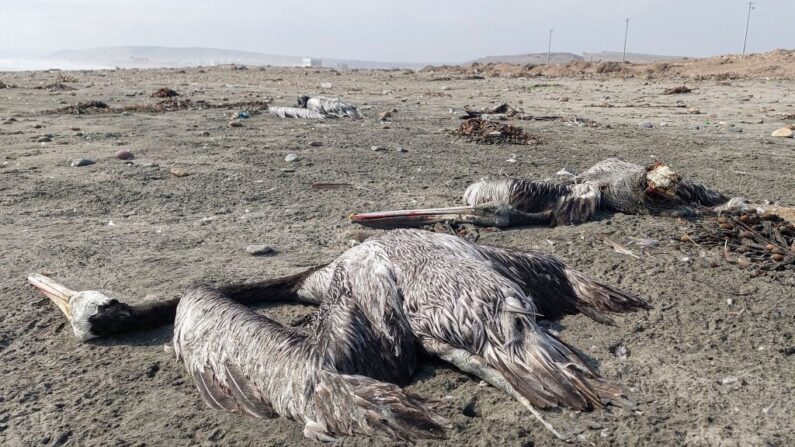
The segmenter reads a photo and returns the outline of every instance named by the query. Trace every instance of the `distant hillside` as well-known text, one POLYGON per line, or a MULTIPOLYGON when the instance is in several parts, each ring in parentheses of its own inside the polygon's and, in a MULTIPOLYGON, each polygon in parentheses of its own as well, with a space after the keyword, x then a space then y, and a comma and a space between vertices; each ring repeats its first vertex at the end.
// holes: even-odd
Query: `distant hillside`
MULTIPOLYGON (((470 62, 473 63, 503 63, 523 65, 532 65, 545 64, 547 61, 547 53, 531 53, 529 54, 491 56, 481 57, 470 62)), ((560 64, 583 60, 583 57, 572 53, 564 52, 552 52, 550 55, 550 63, 556 64, 560 64)))
MULTIPOLYGON (((639 53, 626 53, 626 61, 633 63, 644 63, 663 62, 675 60, 689 59, 685 57, 675 56, 656 55, 639 53)), ((583 60, 590 62, 618 62, 622 61, 623 52, 602 51, 598 53, 583 53, 583 60)))
MULTIPOLYGON (((190 47, 186 48, 168 47, 147 47, 114 47, 58 51, 48 54, 41 54, 24 58, 14 57, 8 60, 8 65, 21 65, 18 69, 26 67, 34 67, 34 69, 55 68, 110 68, 114 67, 133 68, 208 66, 226 64, 292 66, 299 66, 303 57, 312 57, 322 60, 323 67, 337 68, 341 63, 351 68, 373 69, 378 68, 421 68, 428 63, 394 62, 352 60, 318 57, 311 55, 296 56, 267 54, 254 52, 210 48, 190 47)), ((0 70, 4 67, 0 62, 0 70)), ((10 66, 6 69, 15 69, 10 66)))

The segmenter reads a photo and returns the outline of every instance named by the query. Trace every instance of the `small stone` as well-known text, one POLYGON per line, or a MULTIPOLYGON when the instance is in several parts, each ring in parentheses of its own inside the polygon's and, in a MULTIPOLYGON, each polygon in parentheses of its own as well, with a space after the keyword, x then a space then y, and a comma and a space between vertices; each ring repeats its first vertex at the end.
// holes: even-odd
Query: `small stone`
POLYGON ((321 84, 320 82, 320 87, 324 89, 329 89, 333 87, 332 83, 328 82, 322 82, 321 84))
POLYGON ((259 256, 272 254, 276 251, 272 247, 262 244, 257 244, 253 245, 248 245, 246 248, 246 252, 254 256, 259 256))
POLYGON ((131 151, 125 150, 121 150, 116 152, 115 156, 117 159, 124 160, 130 160, 134 158, 134 156, 131 151))
POLYGON ((569 97, 565 96, 559 98, 559 102, 567 102, 569 101, 569 97))
POLYGON ((123 116, 131 116, 132 114, 132 113, 128 111, 124 111, 120 114, 123 116))
POLYGON ((201 134, 202 136, 209 137, 211 135, 209 131, 203 131, 201 134))
POLYGON ((185 177, 189 175, 190 174, 186 171, 182 169, 178 168, 171 168, 170 172, 173 176, 178 177, 185 177))
POLYGON ((33 126, 35 129, 39 129, 44 127, 40 124, 37 124, 33 126))
POLYGON ((728 129, 733 132, 741 133, 743 132, 743 128, 735 126, 733 126, 728 129))
POLYGON ((234 120, 228 123, 230 127, 242 127, 243 125, 244 124, 240 121, 234 120))
POLYGON ((443 86, 442 85, 441 90, 444 91, 450 90, 450 87, 448 86, 443 86))
POLYGON ((408 151, 407 149, 402 147, 398 147, 397 150, 398 152, 403 153, 407 153, 408 151))
POLYGON ((738 378, 734 376, 729 376, 731 377, 726 377, 721 380, 721 384, 726 385, 737 383, 739 379, 738 378))
POLYGON ((46 135, 42 136, 41 136, 36 139, 36 142, 40 143, 47 142, 51 142, 52 140, 53 139, 49 136, 46 135))
POLYGON ((793 137, 793 130, 788 128, 789 127, 785 127, 777 130, 772 133, 772 136, 776 137, 791 138, 793 137))
POLYGON ((312 141, 308 143, 309 148, 310 147, 320 147, 324 144, 320 141, 312 141))
POLYGON ((79 167, 91 165, 95 163, 93 160, 83 158, 79 158, 72 161, 71 166, 74 167, 79 167))
POLYGON ((291 168, 281 168, 280 171, 286 173, 291 173, 295 172, 295 169, 291 168))
POLYGON ((381 112, 379 115, 379 119, 382 121, 384 121, 393 116, 391 112, 389 111, 384 111, 386 112, 381 112))
POLYGON ((381 146, 373 145, 372 147, 371 145, 371 150, 374 151, 384 151, 385 149, 385 148, 381 146))
POLYGON ((284 160, 287 162, 294 162, 299 160, 299 156, 297 154, 291 153, 287 155, 284 160))
POLYGON ((382 125, 381 128, 384 129, 391 129, 391 127, 390 126, 385 124, 386 125, 382 125))
POLYGON ((652 123, 650 122, 643 122, 638 125, 642 128, 649 128, 649 129, 654 127, 652 123))

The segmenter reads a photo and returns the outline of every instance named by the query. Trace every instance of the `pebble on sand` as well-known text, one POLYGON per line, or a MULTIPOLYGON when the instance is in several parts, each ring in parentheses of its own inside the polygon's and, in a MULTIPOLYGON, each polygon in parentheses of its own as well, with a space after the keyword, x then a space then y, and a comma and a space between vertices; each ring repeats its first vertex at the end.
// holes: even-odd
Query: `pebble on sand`
POLYGON ((385 148, 381 146, 373 145, 372 147, 371 145, 371 150, 374 151, 384 151, 385 149, 385 148))
POLYGON ((190 174, 186 171, 182 169, 178 168, 171 168, 170 172, 173 176, 178 177, 185 177, 189 175, 190 174))
POLYGON ((41 136, 36 139, 36 142, 40 143, 47 142, 51 142, 53 138, 47 135, 43 135, 45 136, 41 136))
POLYGON ((777 137, 789 138, 793 138, 793 130, 788 128, 789 127, 785 127, 777 130, 772 133, 772 136, 777 137))
POLYGON ((95 163, 93 160, 83 158, 79 158, 72 161, 71 166, 74 167, 79 167, 91 165, 95 163))
POLYGON ((320 141, 312 141, 308 143, 308 146, 313 147, 319 147, 323 145, 324 144, 320 141))
POLYGON ((650 122, 643 122, 639 124, 639 127, 644 128, 652 128, 654 127, 652 123, 650 122))
POLYGON ((115 156, 117 159, 124 160, 130 160, 134 158, 134 156, 131 151, 125 150, 121 150, 116 152, 115 156))
POLYGON ((287 155, 284 160, 287 162, 294 162, 299 160, 299 156, 297 154, 291 153, 287 155))
POLYGON ((254 244, 246 246, 246 252, 254 256, 258 256, 267 255, 275 253, 275 250, 270 246, 262 244, 254 244))
POLYGON ((243 125, 244 124, 240 121, 234 120, 229 122, 229 126, 232 127, 242 127, 243 125))

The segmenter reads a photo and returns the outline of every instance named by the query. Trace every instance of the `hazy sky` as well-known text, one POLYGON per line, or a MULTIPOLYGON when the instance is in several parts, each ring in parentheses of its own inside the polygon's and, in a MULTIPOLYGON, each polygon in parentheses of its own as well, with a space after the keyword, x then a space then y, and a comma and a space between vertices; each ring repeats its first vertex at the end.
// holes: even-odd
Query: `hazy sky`
MULTIPOLYGON (((552 51, 587 52, 622 49, 625 17, 630 17, 628 52, 699 56, 741 52, 747 9, 746 2, 735 0, 549 0, 545 1, 493 0, 390 0, 277 0, 0 0, 0 50, 26 49, 35 50, 74 49, 113 46, 196 46, 246 50, 274 54, 410 62, 460 62, 482 56, 546 51, 548 28, 554 28, 552 51)), ((795 0, 758 0, 751 17, 748 51, 758 52, 778 48, 795 48, 795 0)))

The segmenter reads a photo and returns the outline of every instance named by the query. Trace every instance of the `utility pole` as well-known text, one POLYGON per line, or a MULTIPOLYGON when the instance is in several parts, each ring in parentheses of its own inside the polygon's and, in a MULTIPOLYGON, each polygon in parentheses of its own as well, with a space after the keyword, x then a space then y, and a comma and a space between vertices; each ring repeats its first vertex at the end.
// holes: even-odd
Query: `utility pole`
POLYGON ((625 34, 623 51, 622 62, 623 63, 627 62, 626 61, 626 56, 627 38, 628 34, 629 18, 626 18, 625 34))
POLYGON ((748 3, 748 9, 746 27, 743 47, 742 56, 744 57, 746 52, 746 48, 749 26, 750 20, 751 10, 754 9, 754 2, 750 1, 748 3))
POLYGON ((551 52, 551 40, 554 29, 549 29, 548 45, 547 60, 546 65, 548 65, 550 64, 551 52))

